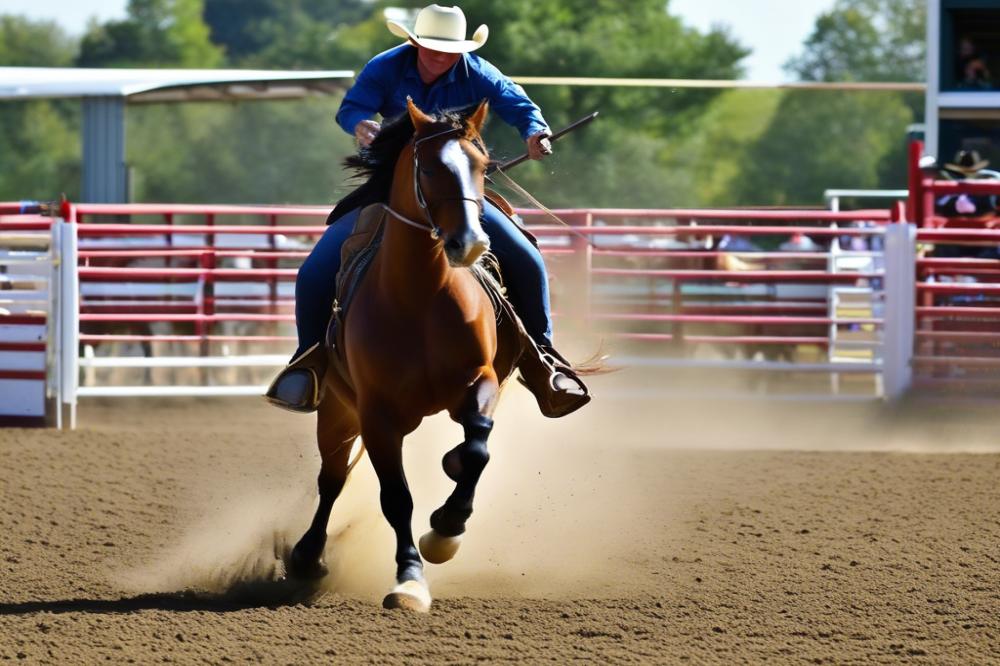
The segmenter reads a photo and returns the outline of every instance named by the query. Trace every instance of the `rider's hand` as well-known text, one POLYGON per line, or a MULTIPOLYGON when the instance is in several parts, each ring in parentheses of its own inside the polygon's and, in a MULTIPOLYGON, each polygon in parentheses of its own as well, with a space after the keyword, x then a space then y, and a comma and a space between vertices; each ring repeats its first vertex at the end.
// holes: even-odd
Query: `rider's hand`
POLYGON ((964 194, 959 196, 956 202, 956 211, 961 214, 968 215, 974 214, 976 211, 976 205, 969 196, 964 194))
POLYGON ((552 146, 549 138, 550 134, 546 131, 541 131, 529 137, 526 142, 530 159, 539 160, 544 157, 552 154, 552 146))
POLYGON ((362 147, 366 147, 370 145, 380 130, 380 123, 370 120, 362 120, 354 127, 354 134, 358 144, 362 147))

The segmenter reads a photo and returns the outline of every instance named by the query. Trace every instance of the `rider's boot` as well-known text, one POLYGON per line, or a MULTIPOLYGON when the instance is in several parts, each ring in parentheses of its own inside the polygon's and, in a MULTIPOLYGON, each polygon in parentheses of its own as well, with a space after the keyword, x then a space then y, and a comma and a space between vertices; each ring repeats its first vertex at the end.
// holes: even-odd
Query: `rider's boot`
POLYGON ((293 412, 308 413, 317 411, 322 393, 322 381, 327 369, 328 359, 326 350, 321 342, 315 344, 290 362, 273 381, 264 396, 271 404, 293 412))
POLYGON ((558 418, 569 414, 581 408, 592 399, 588 388, 573 369, 571 364, 551 346, 532 343, 525 349, 518 366, 520 373, 518 380, 532 392, 543 415, 552 418, 558 418))

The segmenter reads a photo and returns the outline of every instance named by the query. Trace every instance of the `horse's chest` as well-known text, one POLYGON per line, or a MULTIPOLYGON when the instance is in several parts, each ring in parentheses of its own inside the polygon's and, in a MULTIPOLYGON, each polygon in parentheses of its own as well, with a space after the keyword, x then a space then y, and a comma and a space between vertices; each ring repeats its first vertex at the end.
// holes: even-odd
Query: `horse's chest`
POLYGON ((397 395, 406 400, 426 402, 429 408, 444 409, 454 397, 461 394, 479 375, 483 367, 492 363, 495 336, 482 321, 492 322, 492 318, 480 316, 464 307, 442 300, 431 305, 418 315, 385 308, 374 308, 360 316, 349 316, 345 330, 349 362, 352 374, 358 373, 364 376, 364 383, 377 382, 380 391, 397 395))

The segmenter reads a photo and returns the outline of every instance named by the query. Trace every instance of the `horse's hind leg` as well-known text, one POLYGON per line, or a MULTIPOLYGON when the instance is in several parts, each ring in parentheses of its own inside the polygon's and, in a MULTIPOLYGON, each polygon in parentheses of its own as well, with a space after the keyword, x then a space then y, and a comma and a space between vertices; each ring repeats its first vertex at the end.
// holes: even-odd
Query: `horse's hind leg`
POLYGON ((430 521, 432 529, 420 539, 420 550, 425 560, 437 564, 450 560, 458 550, 468 520, 472 515, 475 490, 481 475, 490 458, 487 443, 493 424, 491 416, 499 391, 495 376, 490 373, 483 376, 472 386, 462 409, 452 416, 464 427, 465 440, 445 455, 442 463, 446 473, 457 483, 455 489, 442 506, 432 513, 430 521))
POLYGON ((349 469, 349 459, 352 446, 358 435, 358 421, 354 411, 334 396, 332 391, 328 391, 320 405, 318 415, 317 438, 322 460, 321 470, 318 478, 319 504, 311 525, 292 550, 289 562, 290 574, 302 578, 321 578, 327 574, 328 570, 323 560, 323 553, 327 538, 327 526, 333 505, 345 484, 349 469))

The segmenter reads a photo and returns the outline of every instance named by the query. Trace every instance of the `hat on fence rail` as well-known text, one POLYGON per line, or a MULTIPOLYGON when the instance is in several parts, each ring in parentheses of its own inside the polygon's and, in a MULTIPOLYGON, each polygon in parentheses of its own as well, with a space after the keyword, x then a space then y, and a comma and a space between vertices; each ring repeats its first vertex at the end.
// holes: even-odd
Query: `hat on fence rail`
POLYGON ((474 51, 486 43, 489 33, 488 27, 484 24, 477 28, 471 39, 467 39, 467 21, 463 12, 458 6, 448 7, 432 4, 422 9, 418 14, 412 31, 398 21, 388 19, 387 28, 396 36, 411 40, 419 45, 432 50, 449 53, 464 53, 474 51))
POLYGON ((953 163, 947 163, 944 165, 946 169, 967 175, 974 174, 981 170, 986 168, 990 164, 988 160, 981 159, 980 154, 974 150, 960 150, 956 155, 953 163))

